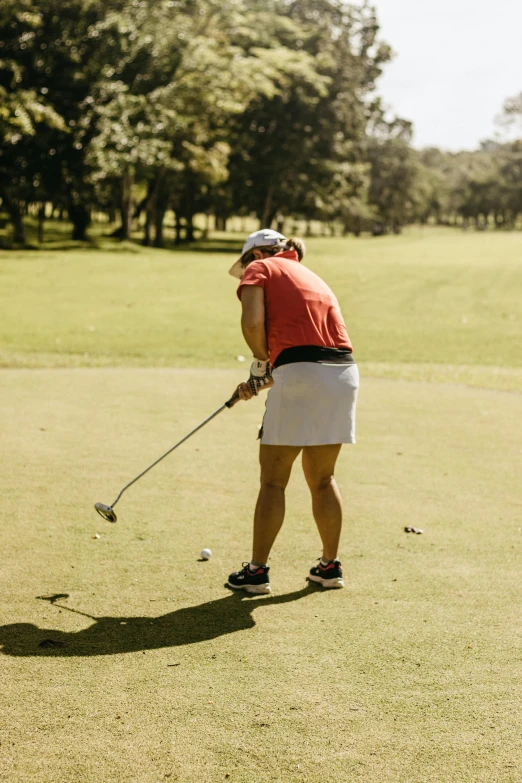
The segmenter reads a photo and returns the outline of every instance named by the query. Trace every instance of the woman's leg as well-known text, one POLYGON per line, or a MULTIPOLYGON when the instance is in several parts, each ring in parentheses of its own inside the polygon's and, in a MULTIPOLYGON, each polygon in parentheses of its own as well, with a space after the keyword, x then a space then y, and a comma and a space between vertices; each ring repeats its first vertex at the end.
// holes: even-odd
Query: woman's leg
POLYGON ((260 444, 261 485, 254 515, 253 562, 263 564, 267 562, 270 551, 284 520, 285 508, 285 490, 289 480, 293 463, 300 452, 302 447, 265 445, 260 444))
POLYGON ((313 446, 304 447, 302 461, 304 474, 312 496, 312 507, 314 516, 323 545, 323 556, 325 560, 336 560, 342 524, 342 502, 338 487, 334 477, 335 464, 341 448, 340 444, 313 446))

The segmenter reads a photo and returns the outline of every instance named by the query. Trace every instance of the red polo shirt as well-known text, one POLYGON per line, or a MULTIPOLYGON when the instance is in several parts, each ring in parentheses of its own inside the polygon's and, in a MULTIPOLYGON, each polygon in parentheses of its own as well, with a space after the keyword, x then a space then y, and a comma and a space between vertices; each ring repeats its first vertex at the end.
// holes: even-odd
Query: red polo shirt
POLYGON ((321 278, 299 262, 296 251, 290 250, 279 253, 272 257, 250 263, 246 269, 237 292, 240 299, 243 286, 248 285, 258 286, 264 289, 265 299, 266 327, 270 360, 273 365, 282 350, 292 347, 307 345, 336 348, 353 349, 350 341, 337 299, 331 290, 321 278))

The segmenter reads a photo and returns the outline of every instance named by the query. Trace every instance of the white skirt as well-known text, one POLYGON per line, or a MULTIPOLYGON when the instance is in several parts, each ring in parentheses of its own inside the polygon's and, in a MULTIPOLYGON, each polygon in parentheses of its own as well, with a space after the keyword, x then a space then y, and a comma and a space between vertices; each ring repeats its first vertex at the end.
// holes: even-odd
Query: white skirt
POLYGON ((268 393, 260 443, 268 445, 307 446, 348 443, 355 443, 356 404, 359 385, 359 372, 356 364, 345 365, 299 362, 281 366, 273 371, 274 384, 268 393))

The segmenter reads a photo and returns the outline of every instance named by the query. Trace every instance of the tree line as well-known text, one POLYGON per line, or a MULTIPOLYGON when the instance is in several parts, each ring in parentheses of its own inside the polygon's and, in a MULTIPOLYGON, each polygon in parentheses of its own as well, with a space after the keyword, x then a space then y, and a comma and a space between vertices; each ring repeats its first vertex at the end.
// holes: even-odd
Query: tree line
MULTIPOLYGON (((403 225, 415 221, 456 224, 472 220, 479 226, 516 227, 522 215, 522 141, 484 144, 475 152, 449 153, 436 149, 417 151, 411 146, 412 126, 406 119, 389 115, 376 92, 377 80, 393 52, 381 38, 375 10, 370 4, 352 5, 340 0, 3 0, 0 10, 0 200, 17 244, 25 243, 24 214, 36 210, 42 222, 48 210, 67 216, 73 226, 73 239, 85 240, 93 212, 105 212, 112 222, 119 216, 118 236, 129 239, 133 222, 139 216, 144 244, 163 245, 166 211, 175 212, 177 242, 194 239, 194 215, 212 213, 222 229, 231 215, 255 215, 263 226, 274 225, 288 217, 329 222, 347 233, 400 231, 403 225)), ((522 118, 522 95, 505 103, 505 121, 522 118)))

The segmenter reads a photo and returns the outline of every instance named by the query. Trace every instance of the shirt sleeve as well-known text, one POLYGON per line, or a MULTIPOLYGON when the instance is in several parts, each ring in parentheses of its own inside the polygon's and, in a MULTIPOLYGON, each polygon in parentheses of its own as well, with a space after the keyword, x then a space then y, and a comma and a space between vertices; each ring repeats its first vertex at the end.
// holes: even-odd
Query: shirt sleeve
POLYGON ((269 274, 266 263, 262 261, 254 261, 248 265, 237 290, 237 296, 241 301, 241 294, 243 286, 247 285, 260 287, 265 289, 269 274))

